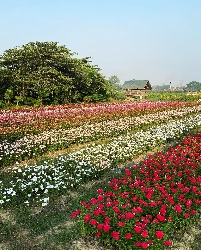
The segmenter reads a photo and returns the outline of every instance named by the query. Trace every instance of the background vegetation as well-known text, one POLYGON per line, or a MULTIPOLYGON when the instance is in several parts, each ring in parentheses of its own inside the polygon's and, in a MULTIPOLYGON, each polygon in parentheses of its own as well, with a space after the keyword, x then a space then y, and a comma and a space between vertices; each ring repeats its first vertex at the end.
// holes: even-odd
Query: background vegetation
POLYGON ((118 99, 124 99, 124 95, 114 88, 110 81, 105 78, 101 73, 101 71, 96 65, 92 65, 89 57, 80 59, 76 58, 74 53, 64 46, 60 46, 57 42, 31 42, 20 47, 16 47, 12 49, 6 50, 0 58, 0 105, 19 105, 38 106, 43 105, 86 102, 98 102, 109 101, 113 98, 118 99))

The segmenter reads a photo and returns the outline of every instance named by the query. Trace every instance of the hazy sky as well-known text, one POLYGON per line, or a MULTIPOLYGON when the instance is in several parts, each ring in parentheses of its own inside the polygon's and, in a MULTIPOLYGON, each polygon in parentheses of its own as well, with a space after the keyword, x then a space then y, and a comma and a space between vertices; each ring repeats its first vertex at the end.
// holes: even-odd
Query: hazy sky
POLYGON ((173 86, 177 86, 184 85, 192 80, 201 81, 201 0, 0 0, 0 54, 3 54, 4 50, 20 46, 29 42, 42 41, 50 41, 59 42, 59 45, 64 45, 73 52, 77 52, 79 58, 91 56, 93 64, 97 64, 102 70, 102 74, 108 77, 116 74, 122 83, 127 80, 136 79, 148 79, 152 85, 161 84, 167 84, 171 81, 173 86))

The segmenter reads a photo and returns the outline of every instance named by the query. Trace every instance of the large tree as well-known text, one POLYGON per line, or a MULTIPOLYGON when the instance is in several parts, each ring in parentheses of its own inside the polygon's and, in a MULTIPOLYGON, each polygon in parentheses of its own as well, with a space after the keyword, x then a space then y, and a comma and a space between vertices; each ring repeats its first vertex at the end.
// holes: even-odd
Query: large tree
POLYGON ((6 96, 14 101, 21 102, 28 98, 32 98, 34 100, 38 100, 41 104, 45 103, 49 104, 54 103, 79 102, 86 100, 89 95, 92 100, 92 96, 96 96, 97 101, 106 100, 112 95, 112 90, 109 83, 101 73, 99 68, 95 65, 92 65, 89 57, 81 59, 75 58, 75 53, 72 52, 64 46, 59 46, 57 42, 31 42, 20 47, 16 47, 12 49, 6 50, 0 58, 0 86, 1 98, 6 96), (12 92, 14 95, 8 94, 12 92))

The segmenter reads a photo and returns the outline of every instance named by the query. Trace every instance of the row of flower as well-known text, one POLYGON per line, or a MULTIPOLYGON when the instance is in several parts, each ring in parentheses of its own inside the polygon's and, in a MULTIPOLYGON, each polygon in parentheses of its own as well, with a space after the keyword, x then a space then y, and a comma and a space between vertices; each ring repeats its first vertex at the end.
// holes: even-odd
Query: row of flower
POLYGON ((27 165, 10 169, 2 179, 0 183, 0 203, 4 205, 5 204, 16 201, 25 202, 28 204, 34 200, 40 202, 44 206, 48 204, 49 197, 55 193, 61 192, 69 188, 74 187, 87 180, 100 177, 103 173, 109 169, 113 168, 118 164, 132 159, 136 156, 150 149, 163 144, 170 140, 174 140, 178 139, 192 129, 200 128, 201 122, 201 114, 198 114, 182 119, 151 127, 147 130, 142 130, 134 133, 130 132, 125 135, 119 136, 110 140, 109 142, 100 144, 93 144, 59 157, 53 160, 45 161, 40 164, 27 165))
POLYGON ((147 113, 176 108, 183 106, 193 106, 197 103, 171 102, 138 102, 136 103, 121 103, 101 104, 69 105, 50 107, 14 109, 15 110, 0 110, 0 138, 5 138, 8 134, 12 139, 12 136, 18 136, 18 138, 25 133, 35 133, 40 132, 44 130, 48 130, 52 128, 77 126, 87 122, 92 123, 98 122, 104 120, 113 119, 128 116, 141 115, 147 113))
POLYGON ((171 241, 171 237, 182 228, 197 220, 200 211, 201 197, 201 132, 196 135, 186 137, 183 142, 165 152, 159 152, 155 155, 151 155, 138 166, 135 165, 130 168, 126 168, 123 176, 118 178, 113 178, 109 184, 107 190, 97 189, 97 196, 92 198, 88 201, 82 201, 80 207, 76 211, 72 213, 71 217, 76 218, 80 221, 82 230, 85 235, 92 235, 109 247, 112 246, 116 249, 126 250, 137 249, 163 249, 174 245, 171 241))
POLYGON ((175 119, 183 117, 187 115, 191 115, 194 113, 199 113, 201 110, 201 105, 197 106, 191 107, 184 107, 178 108, 173 110, 161 111, 155 113, 147 114, 140 116, 132 116, 121 118, 117 120, 108 120, 93 124, 87 124, 79 126, 74 128, 64 129, 56 129, 48 131, 44 131, 36 135, 27 135, 22 138, 17 140, 13 142, 9 142, 8 140, 2 140, 0 144, 0 165, 5 166, 13 163, 17 161, 19 162, 25 159, 28 159, 44 153, 50 150, 56 150, 66 148, 73 144, 87 142, 95 140, 102 138, 106 138, 119 135, 125 132, 132 131, 138 129, 144 125, 150 125, 168 121, 171 119, 175 119))

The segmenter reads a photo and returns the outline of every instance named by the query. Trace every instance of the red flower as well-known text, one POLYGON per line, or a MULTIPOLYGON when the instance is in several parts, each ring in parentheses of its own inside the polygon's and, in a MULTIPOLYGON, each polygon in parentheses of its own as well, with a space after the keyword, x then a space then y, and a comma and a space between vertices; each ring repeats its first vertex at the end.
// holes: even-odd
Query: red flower
POLYGON ((153 207, 157 206, 157 203, 153 201, 151 201, 150 204, 151 207, 153 207))
POLYGON ((125 169, 125 173, 128 177, 129 176, 133 173, 128 169, 125 169))
POLYGON ((98 194, 103 194, 104 193, 103 189, 99 189, 97 190, 98 194))
POLYGON ((157 218, 159 221, 165 221, 165 217, 163 215, 159 214, 158 213, 157 218))
POLYGON ((192 204, 192 200, 187 200, 186 204, 187 208, 191 208, 190 207, 192 204))
POLYGON ((194 214, 192 215, 196 214, 196 210, 191 210, 191 214, 194 214))
POLYGON ((91 219, 90 222, 91 225, 93 226, 97 224, 97 221, 95 219, 91 219))
POLYGON ((98 200, 94 198, 91 198, 90 203, 94 205, 98 203, 98 200))
POLYGON ((141 236, 145 238, 148 237, 148 230, 144 230, 141 234, 141 236))
POLYGON ((173 220, 172 216, 171 218, 170 216, 168 219, 168 222, 172 222, 173 220))
POLYGON ((97 229, 100 230, 103 228, 104 224, 99 223, 97 226, 97 229))
POLYGON ((95 211, 94 209, 93 214, 97 216, 101 214, 102 211, 98 209, 96 210, 95 211))
POLYGON ((141 207, 137 207, 136 209, 136 213, 140 213, 144 211, 143 210, 141 207))
POLYGON ((183 172, 182 174, 182 171, 178 171, 177 174, 180 176, 182 176, 183 172))
POLYGON ((125 236, 126 239, 131 239, 132 237, 131 233, 127 233, 125 236))
POLYGON ((114 230, 111 234, 111 235, 115 240, 119 240, 120 236, 119 237, 119 232, 115 231, 114 230))
POLYGON ((94 235, 97 237, 99 237, 101 234, 101 232, 98 232, 94 235))
POLYGON ((87 208, 90 208, 91 207, 89 203, 88 205, 84 200, 83 202, 82 200, 81 205, 87 208))
POLYGON ((167 240, 164 241, 164 246, 171 246, 172 245, 171 241, 167 240))
POLYGON ((135 245, 135 246, 140 247, 141 245, 141 243, 140 242, 136 242, 135 245))
POLYGON ((77 210, 71 214, 71 218, 75 218, 77 215, 81 213, 81 210, 77 210))
POLYGON ((132 219, 135 215, 133 213, 129 212, 125 213, 125 216, 126 220, 132 219))
POLYGON ((176 204, 175 207, 175 211, 179 213, 183 212, 182 211, 182 208, 180 204, 176 204))
POLYGON ((188 213, 184 213, 184 217, 187 218, 191 215, 188 213))
POLYGON ((156 236, 158 239, 162 239, 164 235, 165 234, 161 231, 156 231, 156 236))
POLYGON ((110 225, 109 224, 105 224, 103 227, 103 231, 106 232, 108 232, 110 229, 110 225))
POLYGON ((134 231, 139 234, 141 231, 142 230, 141 227, 136 227, 135 226, 134 231))
POLYGON ((125 226, 125 222, 120 222, 122 221, 118 222, 118 226, 125 226))
POLYGON ((97 202, 102 202, 103 200, 103 196, 101 195, 100 194, 97 198, 97 202))
POLYGON ((142 248, 145 249, 149 247, 149 244, 145 242, 142 242, 141 245, 142 248))
POLYGON ((154 243, 153 242, 152 240, 148 240, 148 244, 150 245, 154 243))
POLYGON ((111 218, 107 217, 106 217, 104 221, 106 225, 107 224, 110 222, 111 218))
POLYGON ((86 214, 84 218, 84 222, 88 222, 91 217, 91 215, 90 214, 86 214))

